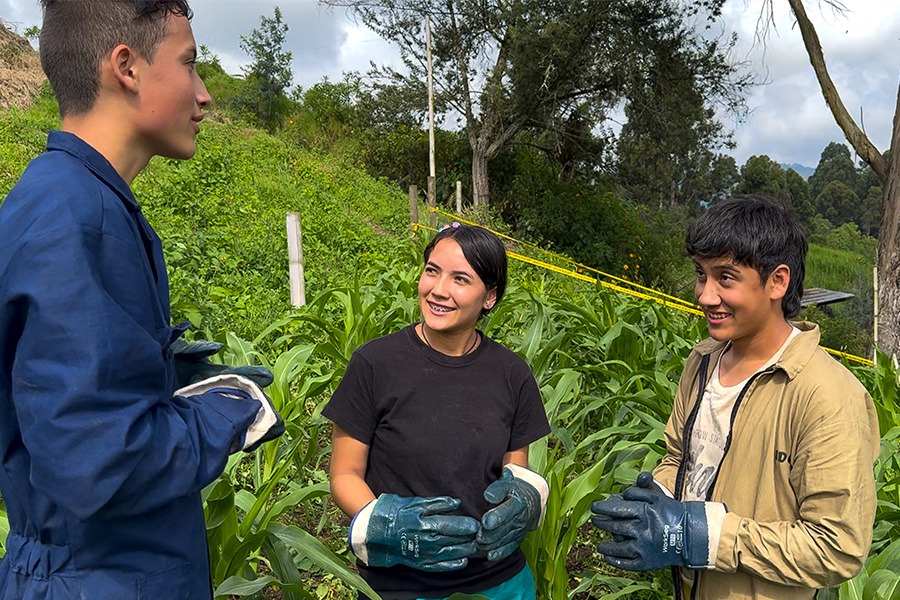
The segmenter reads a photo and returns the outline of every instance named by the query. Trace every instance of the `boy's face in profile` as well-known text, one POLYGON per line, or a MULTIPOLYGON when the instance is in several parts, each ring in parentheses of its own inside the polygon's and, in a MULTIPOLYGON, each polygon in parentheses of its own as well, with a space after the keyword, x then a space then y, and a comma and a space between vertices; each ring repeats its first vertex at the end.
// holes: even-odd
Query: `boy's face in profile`
POLYGON ((776 293, 772 274, 765 282, 761 281, 759 273, 753 268, 735 262, 730 258, 703 259, 694 257, 693 261, 696 268, 697 278, 695 286, 695 295, 706 318, 709 332, 712 338, 718 341, 734 341, 752 338, 779 319, 784 320, 781 305, 782 294, 776 293))
POLYGON ((195 69, 197 50, 190 23, 186 17, 172 15, 167 18, 167 35, 159 44, 152 63, 148 63, 138 56, 139 74, 137 140, 149 154, 182 159, 191 158, 196 152, 195 136, 200 132, 199 121, 203 118, 202 109, 212 100, 195 69))

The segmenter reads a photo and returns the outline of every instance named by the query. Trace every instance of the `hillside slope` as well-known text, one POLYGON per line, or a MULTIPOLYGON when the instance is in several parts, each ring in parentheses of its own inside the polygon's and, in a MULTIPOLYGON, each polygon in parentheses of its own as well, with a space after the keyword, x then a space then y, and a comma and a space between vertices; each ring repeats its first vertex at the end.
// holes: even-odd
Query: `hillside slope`
MULTIPOLYGON (((347 163, 332 157, 313 155, 256 130, 242 126, 204 121, 196 155, 190 162, 155 158, 132 187, 148 218, 164 240, 172 288, 173 320, 188 318, 212 335, 231 330, 250 338, 290 310, 285 213, 299 212, 302 220, 307 299, 332 286, 348 284, 369 255, 398 256, 398 243, 408 238, 408 199, 389 183, 377 181, 347 163)), ((31 158, 43 150, 47 131, 58 126, 55 100, 44 92, 27 108, 0 109, 0 198, 4 198, 31 158)))

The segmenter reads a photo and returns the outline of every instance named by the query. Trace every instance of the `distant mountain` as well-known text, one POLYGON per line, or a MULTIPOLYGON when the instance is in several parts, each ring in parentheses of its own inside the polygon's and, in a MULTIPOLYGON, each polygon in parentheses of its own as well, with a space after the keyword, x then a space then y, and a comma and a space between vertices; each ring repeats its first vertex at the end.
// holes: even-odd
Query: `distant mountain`
POLYGON ((806 166, 795 163, 792 164, 780 163, 781 168, 785 170, 789 169, 793 169, 795 171, 805 179, 807 179, 815 172, 815 168, 806 167, 806 166))

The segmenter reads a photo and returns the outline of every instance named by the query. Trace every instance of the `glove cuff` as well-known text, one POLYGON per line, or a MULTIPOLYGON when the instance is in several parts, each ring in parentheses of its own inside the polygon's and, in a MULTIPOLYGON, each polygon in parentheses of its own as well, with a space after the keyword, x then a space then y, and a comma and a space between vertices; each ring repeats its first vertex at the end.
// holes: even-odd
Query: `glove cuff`
POLYGON ((239 390, 260 404, 256 417, 244 434, 242 450, 247 450, 255 448, 278 422, 280 418, 259 386, 250 379, 235 374, 220 374, 184 387, 176 391, 175 395, 188 397, 205 393, 218 388, 228 388, 239 390))
POLYGON ((539 474, 519 465, 509 463, 504 466, 504 469, 508 469, 513 476, 531 485, 538 493, 540 497, 540 512, 535 529, 540 527, 544 517, 547 501, 549 494, 549 487, 547 481, 539 474))
POLYGON ((707 561, 703 568, 712 570, 715 566, 718 552, 718 548, 725 518, 728 511, 725 504, 716 502, 704 502, 707 522, 707 528, 709 536, 707 561))
POLYGON ((351 521, 348 532, 348 544, 351 550, 362 564, 368 566, 369 557, 366 542, 368 526, 376 504, 378 500, 376 499, 371 501, 358 511, 351 521))
POLYGON ((685 526, 685 542, 684 559, 687 567, 691 569, 711 569, 715 567, 717 551, 723 522, 727 511, 724 504, 713 502, 692 502, 684 502, 686 511, 685 526))

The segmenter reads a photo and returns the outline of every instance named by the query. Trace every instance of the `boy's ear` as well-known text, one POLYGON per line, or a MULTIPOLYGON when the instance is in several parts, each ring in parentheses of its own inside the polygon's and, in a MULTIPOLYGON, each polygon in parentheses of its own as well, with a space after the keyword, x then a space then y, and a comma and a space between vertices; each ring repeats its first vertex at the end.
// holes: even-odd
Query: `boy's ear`
POLYGON ((790 268, 785 264, 779 264, 769 276, 769 282, 771 286, 771 300, 781 300, 785 295, 789 286, 791 277, 790 268))
POLYGON ((134 69, 137 55, 130 47, 124 44, 120 44, 114 48, 107 58, 108 65, 110 69, 112 77, 121 87, 130 92, 137 92, 137 78, 134 69))

